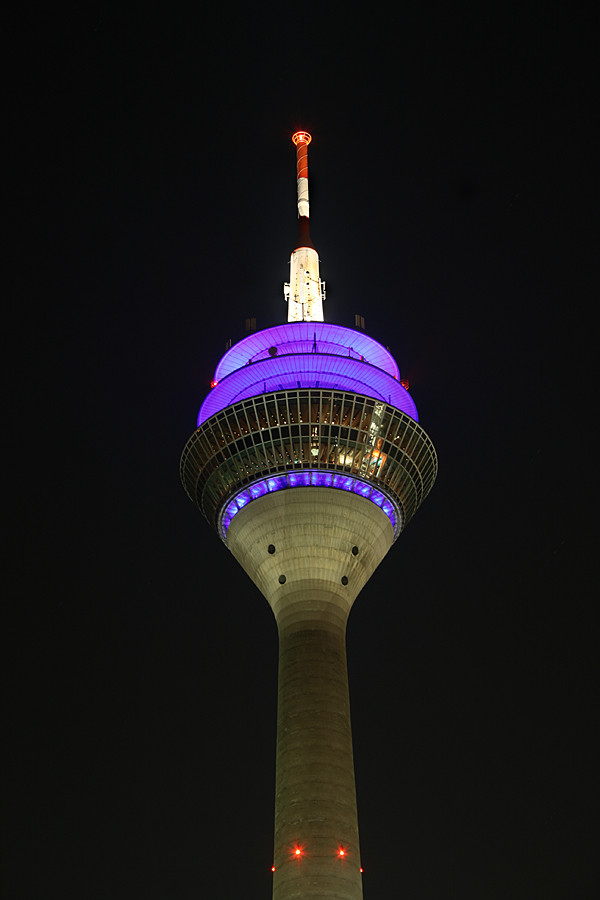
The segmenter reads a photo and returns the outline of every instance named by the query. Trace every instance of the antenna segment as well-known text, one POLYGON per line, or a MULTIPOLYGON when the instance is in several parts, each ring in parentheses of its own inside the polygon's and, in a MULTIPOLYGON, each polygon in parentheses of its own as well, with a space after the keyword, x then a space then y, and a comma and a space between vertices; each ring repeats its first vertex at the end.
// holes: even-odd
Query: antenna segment
POLYGON ((284 285, 284 296, 288 305, 288 322, 309 321, 323 322, 323 302, 325 295, 325 283, 320 279, 318 254, 312 243, 309 231, 308 153, 308 146, 312 139, 308 132, 298 131, 291 137, 297 151, 297 181, 298 235, 297 245, 291 255, 290 266, 290 282, 284 285))
POLYGON ((308 146, 312 139, 311 135, 307 132, 299 131, 293 135, 292 140, 297 149, 297 190, 298 216, 309 218, 308 172, 308 146))

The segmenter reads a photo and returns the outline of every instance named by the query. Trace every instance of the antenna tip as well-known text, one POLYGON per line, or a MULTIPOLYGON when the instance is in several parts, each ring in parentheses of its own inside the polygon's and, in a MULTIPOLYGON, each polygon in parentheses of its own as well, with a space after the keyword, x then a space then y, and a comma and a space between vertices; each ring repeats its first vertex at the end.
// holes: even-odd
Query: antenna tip
POLYGON ((299 143, 303 143, 307 145, 311 142, 312 138, 308 132, 304 131, 297 131, 292 137, 293 144, 297 146, 299 143))

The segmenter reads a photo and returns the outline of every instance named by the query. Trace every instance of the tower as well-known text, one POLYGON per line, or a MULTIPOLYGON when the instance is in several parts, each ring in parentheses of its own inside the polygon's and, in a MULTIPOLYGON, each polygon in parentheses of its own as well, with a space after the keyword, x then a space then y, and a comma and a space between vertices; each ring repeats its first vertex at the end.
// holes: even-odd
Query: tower
POLYGON ((248 335, 228 350, 217 365, 211 390, 200 409, 197 427, 181 454, 181 477, 185 490, 272 606, 279 632, 279 655, 273 900, 361 900, 362 890, 345 644, 346 622, 354 600, 431 489, 436 476, 437 460, 433 444, 418 422, 417 411, 390 351, 362 331, 324 322, 324 283, 320 280, 319 259, 309 234, 308 157, 309 133, 297 132, 292 138, 297 150, 298 237, 290 262, 290 282, 284 286, 289 322, 248 335))

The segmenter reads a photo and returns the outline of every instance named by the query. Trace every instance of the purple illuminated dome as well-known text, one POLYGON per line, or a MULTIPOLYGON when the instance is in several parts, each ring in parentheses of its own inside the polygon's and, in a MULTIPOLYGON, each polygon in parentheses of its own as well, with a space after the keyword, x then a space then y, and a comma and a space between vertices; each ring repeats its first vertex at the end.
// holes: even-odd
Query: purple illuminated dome
POLYGON ((272 391, 305 388, 349 391, 381 400, 403 411, 413 419, 418 420, 416 407, 407 390, 402 386, 398 367, 390 352, 373 339, 362 332, 318 321, 302 321, 276 326, 248 336, 230 349, 219 362, 213 380, 215 386, 202 405, 198 417, 198 426, 220 410, 240 400, 272 391))
POLYGON ((301 130, 293 136, 297 155, 298 238, 290 258, 290 282, 284 286, 288 322, 246 336, 226 352, 217 365, 211 387, 198 413, 197 426, 181 456, 181 479, 186 492, 271 605, 278 627, 280 649, 275 828, 272 900, 322 900, 323 896, 362 900, 362 886, 347 679, 345 639, 346 620, 354 600, 433 487, 438 461, 432 442, 419 423, 415 403, 400 379, 400 370, 390 351, 364 332, 324 322, 325 283, 320 279, 319 258, 309 234, 308 151, 311 135, 301 130))

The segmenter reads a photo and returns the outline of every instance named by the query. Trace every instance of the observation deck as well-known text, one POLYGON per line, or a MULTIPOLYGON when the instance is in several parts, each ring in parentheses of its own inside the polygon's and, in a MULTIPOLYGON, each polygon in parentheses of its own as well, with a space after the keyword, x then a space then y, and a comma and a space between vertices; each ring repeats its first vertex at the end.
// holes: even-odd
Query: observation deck
POLYGON ((181 479, 188 495, 225 542, 230 521, 246 504, 268 493, 303 486, 322 486, 354 492, 379 506, 391 521, 396 539, 430 491, 437 473, 437 458, 433 444, 421 426, 407 413, 381 400, 353 392, 313 388, 279 391, 246 398, 218 411, 204 420, 185 446, 181 460, 181 479))

